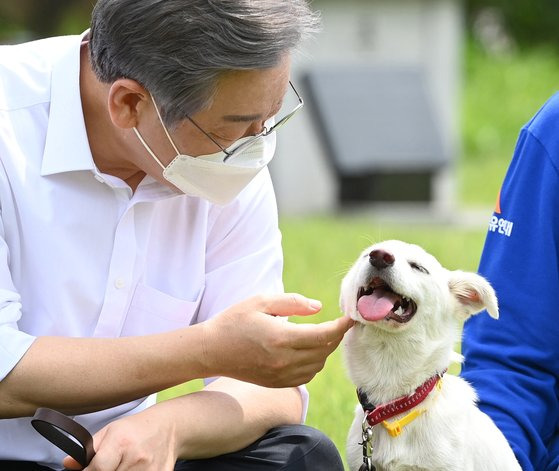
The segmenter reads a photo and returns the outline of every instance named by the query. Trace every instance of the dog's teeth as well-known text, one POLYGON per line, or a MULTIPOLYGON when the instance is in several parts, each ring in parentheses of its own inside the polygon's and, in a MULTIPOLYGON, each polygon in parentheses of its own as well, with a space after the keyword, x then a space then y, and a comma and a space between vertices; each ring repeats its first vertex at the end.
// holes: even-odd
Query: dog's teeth
POLYGON ((401 316, 404 314, 404 311, 401 306, 395 311, 395 313, 396 315, 401 316))

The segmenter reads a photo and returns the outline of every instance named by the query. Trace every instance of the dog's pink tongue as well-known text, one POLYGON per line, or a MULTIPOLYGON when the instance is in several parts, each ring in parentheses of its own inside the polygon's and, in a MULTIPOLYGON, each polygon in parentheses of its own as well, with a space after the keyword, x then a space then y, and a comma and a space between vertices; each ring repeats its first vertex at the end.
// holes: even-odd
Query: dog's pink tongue
POLYGON ((381 288, 377 288, 371 295, 366 295, 359 298, 357 305, 358 311, 365 320, 371 321, 375 321, 383 319, 391 312, 398 297, 395 293, 387 291, 381 288))

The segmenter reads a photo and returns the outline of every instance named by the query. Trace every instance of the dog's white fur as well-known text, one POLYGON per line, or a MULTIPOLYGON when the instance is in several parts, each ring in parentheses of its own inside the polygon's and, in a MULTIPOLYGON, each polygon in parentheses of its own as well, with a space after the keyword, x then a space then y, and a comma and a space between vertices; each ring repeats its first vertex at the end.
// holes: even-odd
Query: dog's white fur
MULTIPOLYGON (((485 279, 474 273, 447 270, 432 256, 418 246, 395 240, 382 242, 365 249, 342 281, 340 303, 343 311, 357 322, 344 338, 344 353, 349 375, 355 386, 366 393, 370 402, 378 405, 414 392, 416 388, 436 373, 444 371, 452 361, 461 361, 462 357, 453 351, 460 337, 461 322, 484 309, 493 317, 498 319, 498 306, 494 290, 485 279), (359 313, 356 306, 358 289, 369 282, 374 276, 381 276, 396 293, 414 300, 417 305, 417 312, 409 322, 402 324, 389 320, 367 321, 359 313), (378 270, 369 263, 369 253, 377 248, 394 255, 394 264, 378 270), (428 273, 418 269, 417 265, 426 269, 428 273)), ((465 380, 446 373, 439 393, 435 389, 419 407, 428 410, 404 428, 401 436, 391 437, 381 423, 373 428, 373 462, 378 471, 505 471, 521 469, 507 441, 489 417, 476 407, 476 392, 465 380)), ((357 405, 354 419, 348 435, 347 458, 351 470, 358 470, 362 462, 362 423, 364 415, 361 405, 357 405)))

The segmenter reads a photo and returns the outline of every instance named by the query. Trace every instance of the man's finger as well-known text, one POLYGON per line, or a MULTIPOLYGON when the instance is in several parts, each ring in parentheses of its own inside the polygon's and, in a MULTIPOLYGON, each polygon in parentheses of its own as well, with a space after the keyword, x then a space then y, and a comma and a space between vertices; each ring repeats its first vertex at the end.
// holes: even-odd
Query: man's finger
POLYGON ((310 348, 323 347, 331 344, 334 350, 343 338, 344 334, 354 325, 354 321, 347 316, 343 316, 331 321, 315 324, 290 324, 292 329, 291 336, 291 344, 293 348, 301 349, 310 348))
MULTIPOLYGON (((80 470, 84 469, 82 465, 71 456, 66 456, 63 460, 63 465, 65 469, 72 470, 80 470)), ((93 447, 96 452, 101 444, 106 433, 106 428, 103 428, 94 435, 93 436, 93 447)))
POLYGON ((282 316, 290 316, 294 315, 301 316, 311 315, 315 314, 321 310, 322 304, 320 301, 308 298, 298 293, 281 293, 283 294, 257 296, 248 301, 254 303, 254 308, 271 315, 282 316))
POLYGON ((71 470, 79 470, 83 469, 82 465, 79 463, 73 458, 69 456, 66 456, 63 461, 63 465, 66 469, 71 470))

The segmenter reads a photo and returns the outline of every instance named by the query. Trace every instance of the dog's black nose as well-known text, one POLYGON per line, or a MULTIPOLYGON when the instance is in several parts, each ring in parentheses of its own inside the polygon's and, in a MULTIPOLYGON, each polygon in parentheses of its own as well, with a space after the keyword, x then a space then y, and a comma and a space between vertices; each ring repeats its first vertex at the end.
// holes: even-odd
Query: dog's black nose
POLYGON ((369 257, 369 261, 371 265, 378 269, 382 269, 386 268, 394 263, 395 257, 390 253, 381 249, 377 249, 370 252, 369 257))

